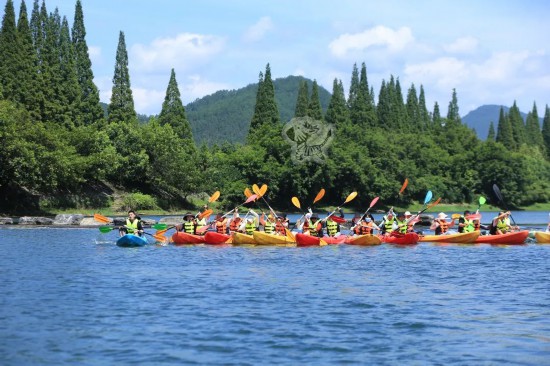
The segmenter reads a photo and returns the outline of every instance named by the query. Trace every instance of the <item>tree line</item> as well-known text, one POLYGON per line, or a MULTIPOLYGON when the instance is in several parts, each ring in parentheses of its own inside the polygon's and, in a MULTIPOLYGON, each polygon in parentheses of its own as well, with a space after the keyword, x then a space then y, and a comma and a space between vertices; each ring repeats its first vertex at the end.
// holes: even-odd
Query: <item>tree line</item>
POLYGON ((189 206, 189 196, 199 192, 222 191, 222 203, 231 206, 242 202, 244 188, 255 183, 269 184, 268 198, 273 206, 283 209, 291 207, 290 197, 297 196, 307 202, 322 188, 326 189, 325 204, 337 205, 352 191, 358 191, 360 198, 353 203, 364 207, 376 195, 387 205, 398 203, 403 205, 422 200, 428 189, 448 202, 473 202, 479 194, 492 197, 492 185, 497 182, 511 207, 550 201, 550 110, 546 105, 542 131, 539 124, 536 104, 524 123, 515 102, 508 114, 502 113, 496 129, 492 126, 487 141, 482 141, 460 120, 457 93, 453 90, 447 113, 443 118, 438 104, 428 111, 423 87, 410 86, 404 95, 398 78, 391 76, 382 82, 377 96, 369 83, 365 64, 353 66, 349 91, 345 96, 342 80, 335 79, 329 106, 325 114, 320 104, 318 86, 315 80, 310 90, 305 82, 300 86, 294 117, 307 117, 333 125, 336 132, 323 162, 295 163, 291 157, 291 146, 283 139, 282 132, 286 121, 281 121, 269 65, 260 73, 255 106, 245 143, 230 143, 196 146, 180 95, 175 70, 171 71, 161 112, 146 123, 140 123, 134 107, 124 33, 120 31, 116 56, 111 99, 105 114, 100 104, 98 88, 94 85, 81 1, 77 0, 72 28, 57 10, 47 12, 45 1, 35 0, 29 18, 24 0, 17 18, 12 0, 7 0, 0 35, 0 209, 5 211, 42 209, 45 197, 52 207, 99 207, 113 203, 104 187, 151 196, 154 206, 165 209, 189 206), (406 177, 412 182, 403 196, 396 195, 406 177))

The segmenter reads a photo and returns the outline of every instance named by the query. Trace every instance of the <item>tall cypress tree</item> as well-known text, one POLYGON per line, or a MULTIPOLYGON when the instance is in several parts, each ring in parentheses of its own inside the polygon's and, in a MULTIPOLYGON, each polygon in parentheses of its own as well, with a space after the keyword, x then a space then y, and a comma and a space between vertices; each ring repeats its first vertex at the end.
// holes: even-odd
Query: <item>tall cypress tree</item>
POLYGON ((275 93, 274 86, 271 76, 271 74, 269 62, 266 67, 265 75, 260 74, 260 79, 259 83, 254 114, 252 118, 250 127, 251 131, 259 127, 264 124, 278 125, 280 122, 280 118, 275 98, 275 93))
POLYGON ((309 103, 309 94, 307 82, 305 79, 300 82, 297 100, 296 104, 294 117, 306 117, 307 115, 309 103))
POLYGON ((75 54, 77 75, 80 88, 79 120, 85 124, 95 123, 103 118, 103 110, 100 103, 99 91, 93 80, 94 77, 88 48, 86 41, 86 32, 84 23, 84 19, 81 1, 77 0, 75 11, 75 15, 71 35, 75 54))
POLYGON ((461 123, 461 119, 459 113, 459 109, 458 105, 456 89, 453 88, 452 99, 449 103, 447 118, 448 122, 452 122, 461 123))
POLYGON ((394 118, 396 126, 400 126, 402 127, 407 119, 407 113, 405 104, 402 91, 400 84, 399 77, 395 81, 394 93, 392 93, 393 97, 393 101, 395 104, 394 118))
POLYGON ((309 102, 307 115, 312 118, 316 120, 322 121, 323 119, 323 111, 320 102, 319 94, 318 85, 315 79, 314 80, 312 86, 312 94, 309 102))
POLYGON ((355 102, 358 96, 359 90, 359 72, 356 63, 354 63, 353 67, 351 80, 350 85, 349 94, 347 102, 349 108, 351 109, 355 102))
POLYGON ((46 121, 56 122, 61 124, 65 123, 64 107, 61 97, 63 85, 63 80, 61 68, 60 49, 61 25, 61 18, 57 8, 48 17, 45 6, 43 2, 41 10, 41 17, 44 23, 44 41, 41 53, 41 60, 40 70, 44 84, 43 90, 44 94, 44 101, 43 120, 46 121))
POLYGON ((550 160, 550 109, 548 105, 546 105, 544 119, 543 118, 542 135, 544 144, 547 158, 548 159, 550 160))
POLYGON ((427 108, 426 103, 425 94, 423 86, 421 84, 420 88, 420 92, 418 101, 419 115, 419 126, 421 130, 426 130, 429 128, 430 124, 430 115, 427 108))
POLYGON ((350 124, 349 110, 346 104, 346 100, 343 86, 342 82, 335 78, 333 82, 333 87, 331 99, 326 113, 325 118, 326 122, 332 124, 338 128, 342 126, 350 124))
MULTIPOLYGON (((370 95, 370 91, 368 83, 367 72, 365 63, 362 63, 359 82, 358 83, 356 94, 353 98, 350 98, 350 117, 353 124, 372 127, 376 124, 376 116, 373 101, 370 95)), ((351 78, 355 78, 355 74, 354 76, 351 78)))
POLYGON ((0 32, 0 83, 3 89, 3 97, 8 100, 19 103, 22 103, 21 96, 18 91, 18 70, 20 62, 20 48, 17 35, 15 15, 14 5, 12 0, 8 0, 5 6, 4 15, 0 32))
POLYGON ((496 141, 502 143, 506 148, 511 149, 515 149, 515 142, 512 135, 512 129, 509 116, 505 114, 502 106, 500 110, 499 120, 498 124, 497 131, 496 141))
POLYGON ((488 135, 487 137, 487 141, 495 141, 495 132, 494 125, 493 121, 491 121, 489 127, 488 135))
POLYGON ((442 123, 442 120, 439 106, 437 102, 435 102, 432 117, 432 127, 440 127, 442 123))
POLYGON ((61 79, 62 85, 59 89, 59 101, 61 102, 64 119, 63 123, 67 126, 81 125, 79 110, 80 104, 80 89, 78 81, 76 63, 73 47, 70 37, 70 31, 67 19, 64 15, 62 22, 60 33, 59 52, 61 79))
POLYGON ((379 126, 385 128, 389 128, 391 121, 391 102, 389 89, 389 85, 387 85, 385 80, 382 80, 381 86, 380 88, 378 101, 377 112, 377 118, 379 126))
POLYGON ((131 89, 130 78, 128 67, 128 56, 125 41, 124 33, 120 31, 116 57, 115 69, 113 79, 113 85, 111 99, 108 108, 108 119, 109 123, 118 122, 137 122, 137 116, 134 107, 134 102, 131 89))
POLYGON ((508 113, 508 117, 510 121, 512 138, 514 141, 514 148, 517 149, 526 142, 525 126, 524 121, 517 105, 515 100, 513 105, 510 109, 508 113))
POLYGON ((412 84, 408 91, 407 96, 406 108, 407 112, 407 122, 406 131, 417 131, 422 130, 420 116, 420 112, 419 103, 416 91, 414 84, 412 84))
POLYGON ((526 120, 525 132, 526 134, 526 142, 530 145, 538 146, 540 150, 543 151, 545 150, 544 143, 541 131, 541 127, 539 121, 538 111, 537 110, 536 103, 534 103, 532 111, 528 113, 526 120))
POLYGON ((181 139, 186 141, 186 143, 194 146, 194 142, 190 125, 186 117, 185 111, 178 86, 174 69, 172 69, 171 74, 161 112, 159 116, 159 123, 163 125, 167 124, 171 126, 176 133, 181 139))

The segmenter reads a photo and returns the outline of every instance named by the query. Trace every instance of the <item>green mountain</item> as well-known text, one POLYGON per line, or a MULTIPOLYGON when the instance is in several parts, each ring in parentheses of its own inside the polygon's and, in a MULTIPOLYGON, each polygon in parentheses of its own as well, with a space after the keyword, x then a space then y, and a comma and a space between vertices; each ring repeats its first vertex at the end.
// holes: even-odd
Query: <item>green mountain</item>
MULTIPOLYGON (((210 144, 226 142, 245 142, 254 110, 258 84, 254 83, 237 90, 223 90, 196 100, 186 106, 186 115, 191 125, 194 137, 197 144, 205 143, 210 144)), ((274 80, 275 96, 282 122, 286 122, 293 118, 297 99, 300 82, 305 79, 311 92, 312 81, 300 76, 289 76, 274 80)), ((319 99, 324 112, 325 112, 330 102, 331 94, 319 85, 319 99)))
MULTIPOLYGON (((500 108, 502 107, 505 113, 508 113, 509 107, 498 105, 483 105, 465 115, 461 118, 463 123, 472 128, 476 131, 478 138, 485 141, 488 135, 490 123, 492 121, 496 132, 499 120, 500 108)), ((527 114, 520 111, 520 113, 524 121, 526 120, 527 114)), ((542 128, 542 118, 540 118, 539 122, 542 128)))

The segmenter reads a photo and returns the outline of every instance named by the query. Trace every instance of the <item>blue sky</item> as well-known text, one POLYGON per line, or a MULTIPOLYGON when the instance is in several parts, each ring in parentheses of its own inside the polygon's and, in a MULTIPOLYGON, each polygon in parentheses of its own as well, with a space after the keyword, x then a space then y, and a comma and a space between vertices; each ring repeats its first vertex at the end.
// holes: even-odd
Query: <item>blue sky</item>
MULTIPOLYGON (((258 74, 270 62, 273 78, 299 74, 315 80, 331 92, 334 78, 342 79, 347 94, 353 64, 366 63, 369 83, 378 95, 382 80, 389 80, 391 74, 399 78, 404 94, 413 82, 417 90, 423 84, 429 111, 438 101, 442 114, 446 114, 453 88, 456 88, 461 116, 483 104, 500 104, 511 106, 515 100, 522 111, 529 112, 536 101, 540 116, 550 102, 550 2, 545 0, 515 1, 413 1, 297 0, 263 1, 239 0, 231 1, 126 0, 82 0, 87 37, 96 84, 100 90, 102 101, 109 103, 119 31, 124 31, 128 52, 131 81, 137 113, 155 114, 160 112, 171 70, 174 68, 184 104, 221 89, 237 89, 258 81, 258 74)), ((76 0, 46 0, 47 11, 53 12, 56 6, 72 27, 76 0)), ((27 8, 32 9, 32 0, 26 0, 27 8)), ((18 13, 20 0, 13 0, 18 13)))

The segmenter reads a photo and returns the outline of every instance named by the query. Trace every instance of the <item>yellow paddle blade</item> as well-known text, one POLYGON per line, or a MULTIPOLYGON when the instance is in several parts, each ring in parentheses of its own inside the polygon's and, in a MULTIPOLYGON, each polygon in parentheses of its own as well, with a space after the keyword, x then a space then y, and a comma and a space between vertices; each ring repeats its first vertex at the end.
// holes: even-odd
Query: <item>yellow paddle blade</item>
POLYGON ((325 189, 322 188, 317 195, 314 200, 313 203, 314 204, 323 198, 325 194, 325 189))
POLYGON ((248 187, 246 189, 245 187, 244 193, 247 198, 249 198, 253 194, 248 187))
POLYGON ((253 184, 252 189, 253 192, 259 196, 262 194, 260 194, 261 192, 259 186, 257 184, 253 184))
POLYGON ((403 191, 404 191, 408 184, 408 178, 406 178, 399 192, 400 195, 403 191))
POLYGON ((266 184, 263 184, 260 189, 260 191, 259 189, 260 192, 259 197, 264 196, 267 191, 268 187, 266 184))
POLYGON ((459 214, 452 214, 451 218, 456 220, 457 219, 458 219, 462 216, 459 214))
POLYGON ((215 201, 219 198, 220 194, 220 191, 217 191, 213 193, 209 200, 210 203, 215 201))
POLYGON ((111 223, 111 220, 108 218, 99 214, 94 214, 93 219, 94 217, 94 220, 99 222, 106 223, 111 223))
POLYGON ((292 197, 291 200, 294 206, 298 208, 299 209, 301 209, 301 206, 298 198, 296 197, 292 197))
POLYGON ((355 190, 355 192, 350 193, 346 199, 344 203, 347 203, 354 199, 357 195, 358 194, 355 190))
POLYGON ((198 215, 199 220, 200 219, 204 219, 202 218, 209 216, 213 213, 213 210, 211 209, 207 209, 209 210, 206 210, 198 215))

